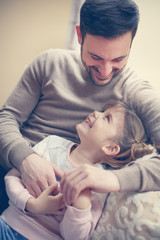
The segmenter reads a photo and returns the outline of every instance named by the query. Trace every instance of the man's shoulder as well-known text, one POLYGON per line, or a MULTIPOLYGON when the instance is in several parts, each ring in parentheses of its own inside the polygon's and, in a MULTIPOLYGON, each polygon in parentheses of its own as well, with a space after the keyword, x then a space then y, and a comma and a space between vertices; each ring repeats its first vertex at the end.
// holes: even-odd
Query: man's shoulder
POLYGON ((80 57, 80 52, 77 50, 61 49, 57 48, 55 49, 49 49, 40 53, 38 57, 41 58, 45 56, 45 57, 53 59, 61 59, 65 58, 63 59, 68 58, 66 59, 70 58, 77 59, 75 58, 79 59, 80 57))
POLYGON ((150 81, 144 80, 142 76, 138 75, 137 72, 130 67, 128 66, 126 66, 121 73, 119 77, 121 82, 122 80, 123 82, 123 88, 134 90, 138 89, 142 89, 141 90, 145 88, 145 89, 150 88, 151 88, 151 86, 149 82, 150 81))
POLYGON ((59 72, 59 68, 61 71, 61 73, 64 72, 68 71, 68 68, 70 68, 70 66, 77 68, 79 68, 79 65, 81 65, 81 57, 80 52, 76 50, 60 49, 56 48, 58 49, 49 49, 42 52, 37 55, 33 60, 29 66, 30 67, 34 67, 34 69, 38 69, 41 68, 43 72, 44 68, 46 72, 50 71, 51 73, 53 69, 55 70, 56 68, 59 72))
POLYGON ((120 77, 125 79, 127 81, 131 81, 133 78, 139 80, 140 78, 134 69, 133 69, 129 66, 127 64, 127 67, 126 65, 120 74, 120 77))

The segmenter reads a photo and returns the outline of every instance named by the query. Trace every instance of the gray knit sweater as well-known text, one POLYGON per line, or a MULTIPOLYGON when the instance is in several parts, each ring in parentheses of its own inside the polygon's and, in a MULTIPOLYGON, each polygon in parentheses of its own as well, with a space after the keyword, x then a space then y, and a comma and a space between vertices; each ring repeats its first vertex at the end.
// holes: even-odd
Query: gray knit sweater
MULTIPOLYGON (((145 80, 139 79, 135 73, 126 66, 107 86, 97 86, 92 83, 88 75, 81 62, 80 53, 77 51, 63 50, 57 49, 53 50, 51 49, 41 54, 28 66, 13 92, 0 111, 0 160, 2 165, 8 168, 12 166, 19 168, 22 160, 33 152, 32 147, 34 145, 45 137, 51 134, 60 136, 76 142, 77 141, 75 125, 85 119, 88 114, 95 110, 101 111, 106 102, 115 99, 125 102, 134 109, 143 122, 148 135, 153 138, 158 143, 160 143, 160 97, 145 80)), ((151 190, 160 190, 160 160, 157 155, 151 159, 146 160, 145 164, 137 161, 136 163, 123 169, 113 171, 120 181, 121 190, 136 190, 140 191, 151 190)))

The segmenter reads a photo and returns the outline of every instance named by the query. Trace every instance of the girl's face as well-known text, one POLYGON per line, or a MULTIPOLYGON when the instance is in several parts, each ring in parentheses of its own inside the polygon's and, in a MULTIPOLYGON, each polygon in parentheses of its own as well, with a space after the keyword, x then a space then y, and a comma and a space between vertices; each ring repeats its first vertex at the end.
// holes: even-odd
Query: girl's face
POLYGON ((123 131, 124 126, 125 110, 121 107, 116 106, 114 107, 109 108, 103 112, 98 112, 96 111, 92 113, 88 116, 86 120, 76 126, 79 137, 81 141, 81 144, 89 148, 87 149, 94 148, 94 150, 98 150, 102 149, 103 146, 110 146, 114 144, 117 136, 123 131))

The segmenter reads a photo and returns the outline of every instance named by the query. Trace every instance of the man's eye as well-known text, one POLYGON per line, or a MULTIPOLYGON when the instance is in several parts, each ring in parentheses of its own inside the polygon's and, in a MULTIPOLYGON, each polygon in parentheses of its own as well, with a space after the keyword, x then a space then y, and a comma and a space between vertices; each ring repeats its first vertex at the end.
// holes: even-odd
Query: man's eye
POLYGON ((118 58, 120 59, 115 59, 114 62, 117 63, 122 61, 124 59, 122 58, 118 58))
POLYGON ((96 56, 91 55, 91 58, 98 61, 99 60, 101 60, 96 56))

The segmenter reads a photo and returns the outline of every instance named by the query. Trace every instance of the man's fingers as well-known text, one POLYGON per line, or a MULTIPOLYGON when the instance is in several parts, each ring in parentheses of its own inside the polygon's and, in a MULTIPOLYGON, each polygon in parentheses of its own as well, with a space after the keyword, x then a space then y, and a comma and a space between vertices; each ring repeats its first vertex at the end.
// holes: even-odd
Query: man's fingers
MULTIPOLYGON (((42 193, 46 188, 50 187, 49 186, 48 179, 46 177, 42 177, 36 180, 38 181, 35 181, 36 185, 38 185, 41 190, 42 193)), ((52 183, 53 185, 53 182, 52 183)))
POLYGON ((54 163, 51 163, 53 166, 56 177, 57 176, 61 179, 62 178, 64 173, 63 172, 62 170, 57 167, 54 163))
POLYGON ((75 202, 78 196, 81 191, 82 189, 83 191, 83 185, 82 187, 81 182, 85 177, 84 173, 78 169, 76 172, 76 170, 66 174, 64 174, 64 178, 62 180, 62 185, 61 190, 64 196, 64 198, 67 204, 69 205, 74 202, 75 202))
POLYGON ((68 172, 64 173, 63 177, 60 183, 60 188, 63 193, 67 192, 66 191, 66 187, 69 182, 78 175, 78 173, 77 169, 74 169, 68 172))
POLYGON ((46 183, 45 184, 47 185, 43 185, 44 187, 44 189, 43 190, 47 188, 47 187, 52 185, 53 184, 57 183, 56 176, 55 178, 54 170, 53 172, 44 178, 42 184, 46 183))
POLYGON ((68 186, 68 188, 66 194, 66 201, 69 205, 70 204, 74 203, 77 199, 80 193, 84 188, 83 184, 85 177, 83 173, 81 172, 82 173, 77 176, 72 181, 68 186))
POLYGON ((37 198, 37 196, 35 192, 30 186, 26 186, 26 187, 31 195, 35 198, 37 198))
POLYGON ((31 187, 31 191, 35 193, 36 197, 38 197, 41 193, 42 191, 39 185, 34 182, 35 183, 32 183, 31 187))
POLYGON ((68 191, 68 184, 70 184, 72 180, 76 175, 76 172, 75 171, 71 171, 69 172, 64 174, 64 175, 60 183, 60 188, 62 193, 63 193, 65 199, 66 201, 66 195, 68 191))

